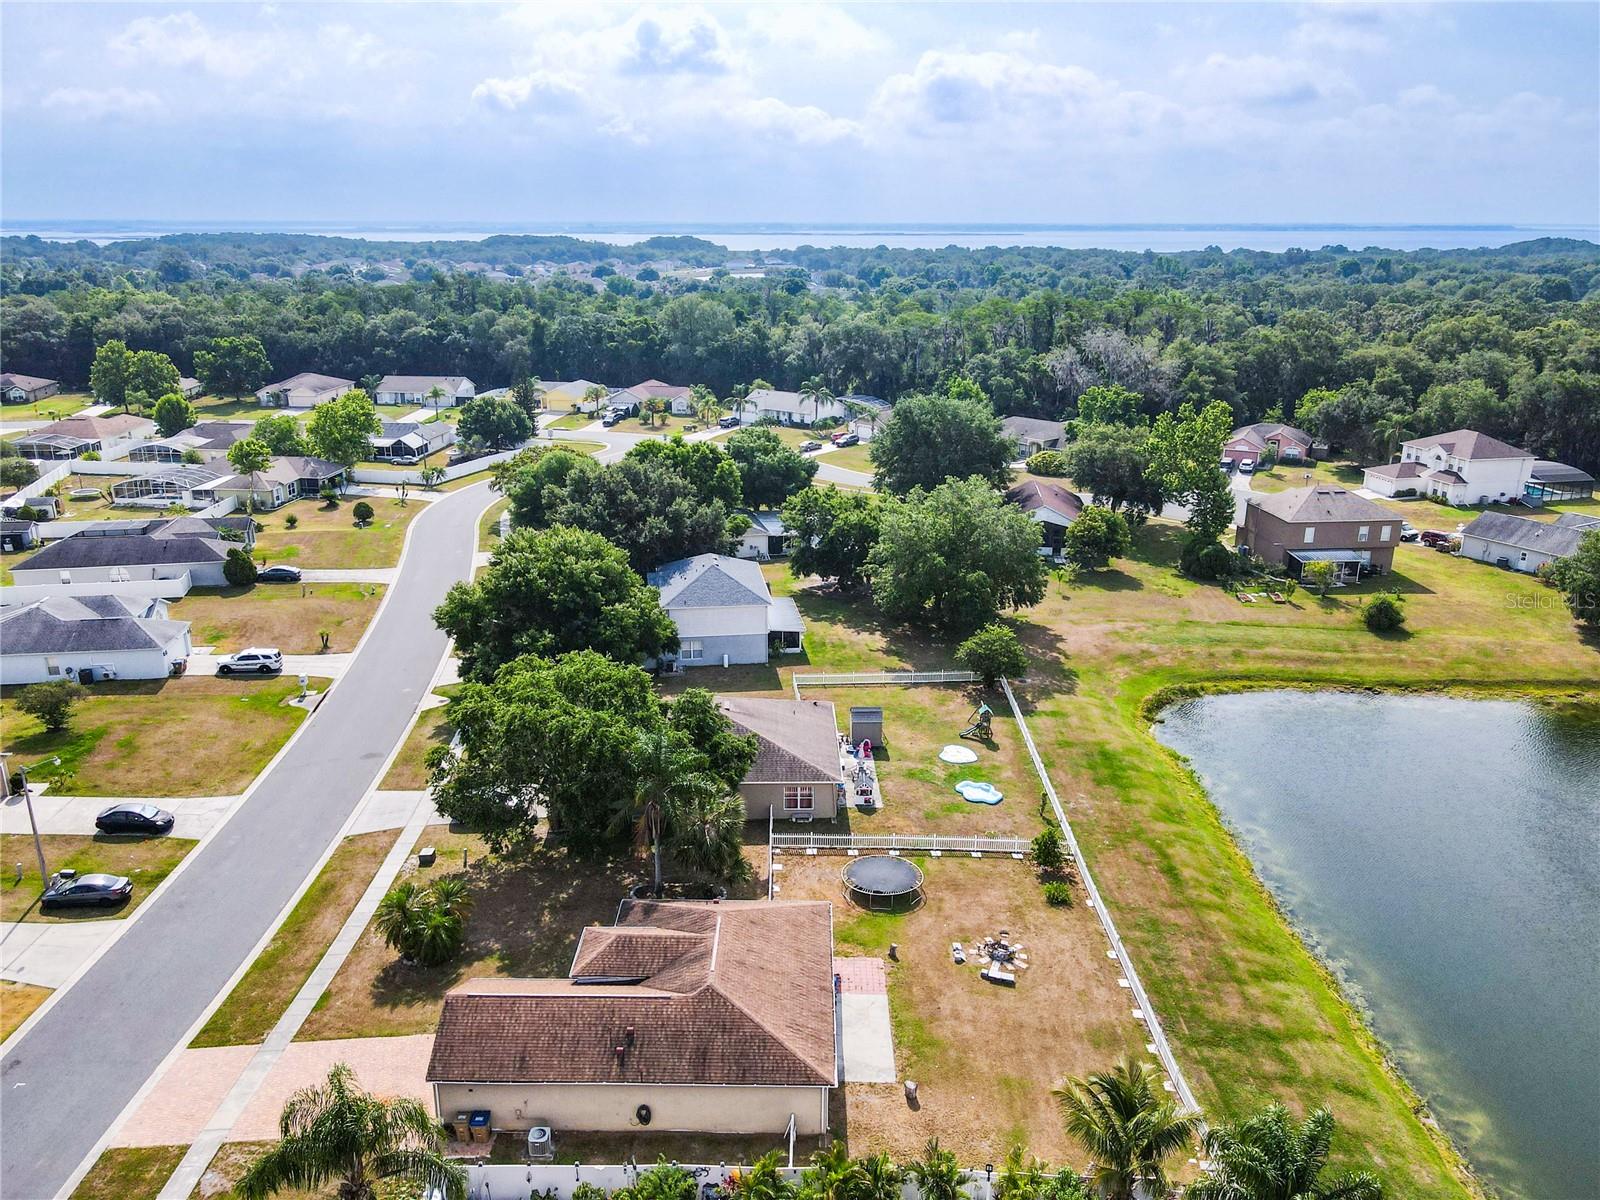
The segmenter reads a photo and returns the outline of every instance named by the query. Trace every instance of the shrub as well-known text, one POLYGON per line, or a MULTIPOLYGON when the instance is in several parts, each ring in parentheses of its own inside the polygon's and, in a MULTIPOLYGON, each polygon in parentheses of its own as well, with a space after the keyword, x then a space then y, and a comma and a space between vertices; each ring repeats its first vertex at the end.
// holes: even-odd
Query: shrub
POLYGON ((1067 474, 1067 456, 1061 452, 1056 450, 1042 450, 1029 457, 1026 461, 1026 468, 1031 474, 1047 477, 1061 477, 1067 474))
POLYGON ((1027 668, 1027 656, 1015 632, 1009 627, 996 622, 986 626, 961 643, 955 653, 956 661, 964 667, 978 674, 987 686, 992 687, 1001 676, 1021 676, 1027 668))
POLYGON ((38 467, 30 460, 18 457, 9 457, 0 462, 0 485, 9 488, 21 487, 33 482, 39 475, 38 467))
POLYGON ((1064 539, 1064 551, 1067 558, 1082 568, 1092 570, 1106 567, 1112 558, 1124 556, 1131 550, 1131 534, 1125 520, 1121 515, 1103 507, 1092 505, 1085 508, 1068 527, 1064 539))
POLYGON ((1060 834, 1052 825, 1044 830, 1033 839, 1031 846, 1031 854, 1035 863, 1041 870, 1052 871, 1060 870, 1064 862, 1064 855, 1060 834))
POLYGON ((327 505, 336 505, 338 500, 337 493, 333 487, 326 485, 320 489, 319 494, 320 499, 327 505))
POLYGON ((1217 541, 1205 542, 1192 538, 1185 542, 1180 558, 1180 567, 1183 573, 1197 579, 1214 581, 1229 577, 1234 573, 1235 555, 1217 541))
POLYGON ((285 516, 284 521, 285 528, 290 529, 295 529, 299 523, 297 514, 292 513, 285 516))
POLYGON ((371 521, 375 515, 373 507, 367 502, 363 500, 356 503, 353 507, 352 514, 357 524, 363 525, 371 521))
POLYGON ((224 577, 228 584, 237 587, 247 586, 256 582, 258 571, 255 562, 247 551, 238 547, 230 547, 223 565, 224 577))
POLYGON ((572 1200, 607 1200, 607 1194, 605 1190, 592 1183, 585 1181, 578 1183, 574 1188, 572 1194, 572 1200))
POLYGON ((1060 880, 1050 880, 1043 884, 1043 894, 1046 901, 1050 906, 1065 907, 1071 906, 1073 899, 1071 887, 1068 883, 1060 880))
POLYGON ((101 461, 102 457, 100 452, 91 450, 81 455, 80 460, 85 462, 94 461, 101 461))
POLYGON ((465 883, 456 879, 442 879, 422 889, 409 882, 396 885, 381 900, 374 914, 375 927, 390 947, 398 952, 404 960, 423 966, 441 965, 458 955, 464 940, 465 919, 471 908, 471 901, 465 883))
POLYGON ((1363 622, 1368 630, 1379 633, 1396 631, 1403 627, 1405 620, 1403 605, 1398 595, 1390 593, 1385 593, 1373 597, 1363 606, 1362 613, 1363 622))
POLYGON ((17 693, 16 704, 19 710, 38 719, 50 733, 66 729, 70 723, 73 709, 84 694, 84 689, 74 682, 62 680, 25 686, 17 693))
POLYGON ((48 514, 43 510, 24 504, 16 510, 16 520, 39 522, 48 520, 48 514))

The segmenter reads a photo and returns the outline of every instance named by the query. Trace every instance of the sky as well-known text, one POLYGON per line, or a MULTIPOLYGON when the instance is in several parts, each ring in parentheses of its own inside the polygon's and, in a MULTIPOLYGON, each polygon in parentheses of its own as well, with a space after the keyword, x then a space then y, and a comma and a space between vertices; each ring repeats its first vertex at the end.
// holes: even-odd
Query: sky
POLYGON ((1083 223, 1256 222, 1585 224, 1600 217, 1600 4, 1568 4, 605 4, 110 4, 5 2, 0 8, 0 221, 94 219, 227 222, 774 222, 1083 223))

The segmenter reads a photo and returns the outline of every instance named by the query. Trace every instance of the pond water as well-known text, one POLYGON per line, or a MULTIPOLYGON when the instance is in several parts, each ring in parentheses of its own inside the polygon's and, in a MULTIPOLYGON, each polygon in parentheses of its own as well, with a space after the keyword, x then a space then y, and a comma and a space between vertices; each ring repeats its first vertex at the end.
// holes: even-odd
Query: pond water
POLYGON ((1273 691, 1207 697, 1170 707, 1154 730, 1158 740, 1187 757, 1266 882, 1304 933, 1370 1010, 1373 1027, 1481 1174, 1504 1195, 1522 1200, 1563 1200, 1600 1196, 1600 721, 1559 714, 1530 703, 1411 696, 1273 691))

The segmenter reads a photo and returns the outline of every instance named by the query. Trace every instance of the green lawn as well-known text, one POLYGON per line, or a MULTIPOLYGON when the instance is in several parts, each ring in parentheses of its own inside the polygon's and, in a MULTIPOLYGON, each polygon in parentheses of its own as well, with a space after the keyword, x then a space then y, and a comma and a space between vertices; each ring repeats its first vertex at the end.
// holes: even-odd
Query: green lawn
MULTIPOLYGON (((783 444, 796 449, 802 444, 808 441, 826 441, 822 436, 807 429, 773 425, 745 426, 745 428, 767 429, 775 433, 783 444)), ((722 443, 739 430, 732 429, 720 434, 711 440, 722 443)))
POLYGON ((310 410, 293 410, 262 405, 254 395, 235 398, 205 394, 192 400, 202 421, 258 419, 264 416, 281 414, 287 412, 301 418, 308 416, 310 410))
POLYGON ((553 419, 546 416, 541 416, 539 424, 541 430, 556 429, 574 430, 584 428, 601 418, 596 414, 569 413, 553 419))
POLYGON ((436 746, 447 746, 453 735, 452 728, 445 723, 445 708, 441 706, 421 712, 381 784, 383 790, 417 790, 426 787, 428 776, 425 762, 428 752, 436 746))
POLYGON ((869 454, 870 447, 865 442, 857 445, 831 451, 821 455, 818 461, 842 468, 871 474, 874 470, 869 454))
POLYGON ((71 1195, 69 1200, 155 1200, 162 1188, 187 1152, 187 1145, 152 1147, 118 1147, 105 1150, 71 1195))
POLYGON ((491 506, 480 523, 478 546, 480 552, 494 549, 500 542, 499 531, 500 517, 509 508, 510 498, 503 498, 491 506))
POLYGON ((322 652, 321 632, 329 633, 329 653, 352 652, 383 598, 384 587, 374 584, 331 583, 257 584, 242 588, 196 589, 168 606, 172 619, 192 621, 191 638, 195 645, 208 645, 227 653, 253 645, 272 645, 286 653, 309 654, 322 652))
POLYGON ((343 840, 277 931, 227 997, 190 1044, 199 1047, 251 1044, 262 1041, 275 1025, 326 950, 371 881, 396 839, 395 830, 356 835, 343 840))
POLYGON ((331 506, 317 499, 296 500, 273 512, 256 515, 263 529, 257 536, 254 555, 258 562, 288 564, 305 567, 362 569, 397 566, 407 526, 426 506, 426 501, 412 501, 402 505, 398 499, 367 497, 375 512, 374 520, 358 528, 352 514, 357 499, 346 498, 331 506), (292 515, 297 519, 295 529, 288 528, 286 519, 292 515))
POLYGON ((45 765, 30 774, 35 781, 58 780, 55 790, 78 796, 185 796, 232 795, 243 791, 299 725, 305 710, 283 703, 300 690, 294 678, 190 678, 156 681, 120 681, 93 685, 75 710, 69 729, 52 734, 15 707, 15 688, 0 691, 0 726, 5 750, 15 752, 17 762, 32 764, 55 755, 63 759, 60 769, 45 765))
POLYGON ((194 840, 165 837, 148 838, 98 835, 43 835, 41 839, 49 871, 53 874, 69 867, 81 874, 104 873, 127 876, 134 882, 134 891, 127 903, 118 907, 41 911, 37 905, 42 886, 32 838, 26 835, 0 835, 0 852, 7 863, 20 863, 24 871, 19 883, 11 872, 0 886, 0 921, 59 922, 122 918, 138 907, 196 844, 194 840))
POLYGON ((1338 484, 1352 489, 1363 486, 1364 474, 1356 463, 1323 461, 1314 464, 1280 463, 1269 470, 1255 472, 1251 477, 1251 491, 1272 492, 1325 483, 1338 484))
POLYGON ((38 401, 22 404, 0 404, 0 421, 55 421, 70 416, 93 403, 93 397, 86 393, 70 393, 64 392, 38 401))

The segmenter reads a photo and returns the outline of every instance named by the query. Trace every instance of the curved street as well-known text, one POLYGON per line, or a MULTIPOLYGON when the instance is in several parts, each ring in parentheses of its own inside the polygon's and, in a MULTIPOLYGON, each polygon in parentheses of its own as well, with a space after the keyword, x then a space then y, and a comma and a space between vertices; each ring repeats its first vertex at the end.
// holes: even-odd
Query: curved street
POLYGON ((447 641, 430 616, 450 585, 472 573, 479 515, 490 499, 486 484, 476 484, 433 501, 415 520, 397 581, 359 652, 315 713, 237 811, 97 960, 8 1051, 0 1071, 0 1194, 8 1200, 47 1200, 55 1196, 144 1083, 232 978, 368 792, 392 749, 402 740, 445 652, 447 641))

